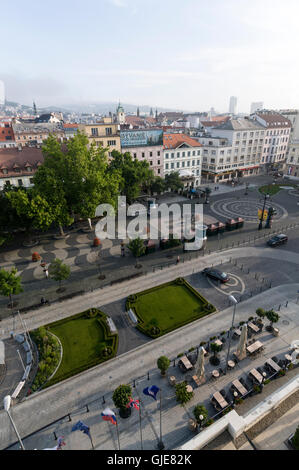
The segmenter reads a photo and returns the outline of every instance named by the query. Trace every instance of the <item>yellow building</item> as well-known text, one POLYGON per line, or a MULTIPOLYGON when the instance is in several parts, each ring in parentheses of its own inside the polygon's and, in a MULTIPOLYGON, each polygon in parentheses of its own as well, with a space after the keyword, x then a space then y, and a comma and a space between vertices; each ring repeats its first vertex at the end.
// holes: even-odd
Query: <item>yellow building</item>
POLYGON ((104 118, 103 122, 91 124, 79 124, 78 128, 80 132, 85 133, 89 139, 90 143, 95 142, 97 146, 101 146, 105 148, 109 148, 108 155, 110 157, 113 150, 121 151, 120 137, 119 130, 119 125, 116 123, 112 123, 112 118, 104 118))

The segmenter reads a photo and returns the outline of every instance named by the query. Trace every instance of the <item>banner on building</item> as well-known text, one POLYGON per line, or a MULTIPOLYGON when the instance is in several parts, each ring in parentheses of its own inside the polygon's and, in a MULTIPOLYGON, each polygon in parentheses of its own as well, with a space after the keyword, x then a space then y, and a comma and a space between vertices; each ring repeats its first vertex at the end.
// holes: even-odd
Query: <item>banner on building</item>
POLYGON ((120 135, 121 145, 122 148, 126 148, 142 146, 148 146, 163 145, 163 129, 155 129, 153 130, 140 130, 124 131, 120 131, 120 135))

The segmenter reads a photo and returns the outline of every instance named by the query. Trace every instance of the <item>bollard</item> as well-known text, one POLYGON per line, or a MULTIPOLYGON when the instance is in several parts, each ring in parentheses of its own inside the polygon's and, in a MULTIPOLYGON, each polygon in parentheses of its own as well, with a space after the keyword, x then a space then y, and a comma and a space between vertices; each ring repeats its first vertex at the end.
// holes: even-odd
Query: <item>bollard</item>
POLYGON ((251 273, 250 272, 250 269, 248 267, 248 271, 247 274, 251 273))
POLYGON ((147 376, 147 380, 150 380, 149 373, 148 371, 147 376))
POLYGON ((279 312, 281 308, 281 304, 279 304, 278 310, 279 312))
POLYGON ((133 388, 136 388, 136 385, 135 380, 134 378, 133 384, 133 388))
POLYGON ((285 307, 288 307, 288 301, 287 299, 285 307))
POLYGON ((70 418, 70 414, 68 414, 69 422, 72 421, 71 416, 70 418))
POLYGON ((105 397, 103 395, 102 399, 102 403, 105 404, 105 397))
POLYGON ((57 437, 56 432, 53 432, 55 440, 57 440, 57 437))
POLYGON ((86 407, 86 411, 89 412, 89 408, 87 404, 86 407))

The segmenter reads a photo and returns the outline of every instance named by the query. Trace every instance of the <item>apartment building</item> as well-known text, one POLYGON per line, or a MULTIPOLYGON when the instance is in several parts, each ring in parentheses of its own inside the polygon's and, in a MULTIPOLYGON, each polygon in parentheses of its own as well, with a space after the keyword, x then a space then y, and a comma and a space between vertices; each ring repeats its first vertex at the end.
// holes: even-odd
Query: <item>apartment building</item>
POLYGON ((291 129, 290 137, 287 151, 286 162, 284 173, 291 176, 299 177, 299 110, 295 109, 290 109, 286 110, 281 110, 280 113, 290 121, 292 126, 291 129))
POLYGON ((172 172, 179 172, 185 187, 197 187, 201 184, 202 146, 198 141, 185 134, 179 133, 164 133, 163 140, 164 148, 163 152, 164 156, 164 176, 172 172))
POLYGON ((43 141, 47 139, 51 133, 52 134, 55 135, 59 141, 63 142, 64 136, 64 130, 60 124, 44 123, 13 123, 12 126, 15 137, 16 145, 19 147, 42 145, 43 141))
POLYGON ((44 158, 41 149, 34 147, 20 147, 18 148, 4 148, 0 149, 0 190, 2 190, 6 182, 9 182, 11 185, 21 187, 31 187, 33 184, 33 177, 39 166, 43 164, 44 158))
POLYGON ((12 148, 16 146, 15 138, 12 126, 10 122, 0 122, 0 148, 12 148))
MULTIPOLYGON (((228 180, 233 178, 244 177, 258 174, 259 172, 265 134, 265 128, 259 122, 246 118, 240 118, 236 119, 232 119, 216 127, 210 129, 210 137, 226 139, 227 145, 222 146, 223 153, 219 155, 219 159, 216 166, 225 167, 219 171, 226 170, 222 175, 222 180, 228 180), (220 163, 220 158, 223 159, 220 163)), ((218 181, 222 181, 219 177, 218 181)))
POLYGON ((112 122, 112 118, 104 118, 103 121, 91 124, 79 124, 77 129, 81 132, 86 134, 88 138, 90 143, 94 142, 98 146, 108 148, 108 156, 110 157, 113 150, 121 151, 120 137, 119 130, 119 124, 112 122))
POLYGON ((135 130, 120 130, 121 149, 122 153, 129 152, 132 156, 134 158, 140 161, 146 160, 156 176, 164 177, 163 145, 163 129, 137 129, 135 130))
POLYGON ((274 111, 263 110, 252 115, 252 118, 265 129, 264 141, 260 163, 266 170, 277 169, 283 169, 285 166, 288 146, 292 125, 289 119, 282 115, 274 111))
POLYGON ((233 162, 232 154, 233 154, 232 146, 226 138, 206 136, 204 137, 194 137, 202 146, 202 183, 215 183, 233 179, 236 175, 236 163, 233 162))

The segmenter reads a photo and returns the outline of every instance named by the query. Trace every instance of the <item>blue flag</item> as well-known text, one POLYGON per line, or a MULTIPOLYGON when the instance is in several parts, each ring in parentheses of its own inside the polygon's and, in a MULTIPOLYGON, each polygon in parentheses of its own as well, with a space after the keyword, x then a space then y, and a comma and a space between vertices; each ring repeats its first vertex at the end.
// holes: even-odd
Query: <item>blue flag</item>
POLYGON ((156 397, 157 393, 161 390, 155 385, 153 385, 149 387, 146 387, 143 391, 144 394, 150 396, 156 400, 158 399, 156 397))
POLYGON ((79 430, 83 432, 83 433, 88 435, 91 440, 91 436, 89 430, 90 428, 81 421, 78 421, 72 428, 71 432, 79 430))

